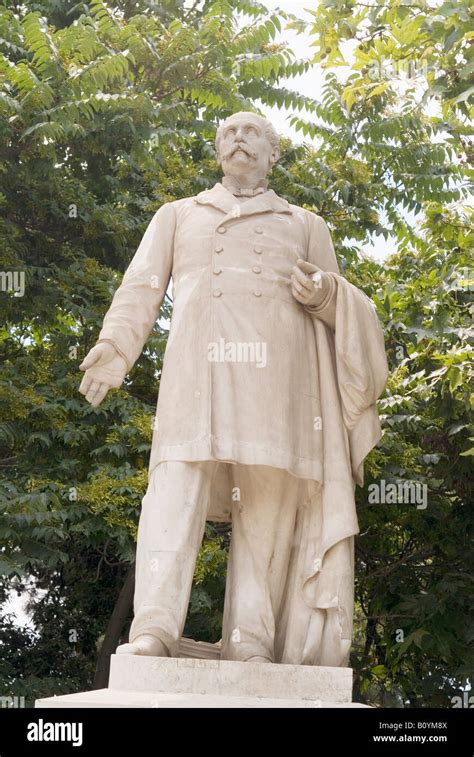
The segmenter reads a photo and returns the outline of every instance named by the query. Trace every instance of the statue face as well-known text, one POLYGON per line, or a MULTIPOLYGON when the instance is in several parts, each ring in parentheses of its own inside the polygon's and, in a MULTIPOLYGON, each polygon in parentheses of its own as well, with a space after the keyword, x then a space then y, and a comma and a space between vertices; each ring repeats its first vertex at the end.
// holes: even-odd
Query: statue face
POLYGON ((228 118, 225 123, 219 146, 219 153, 224 174, 239 176, 250 174, 263 177, 267 174, 272 162, 273 149, 265 133, 264 125, 258 120, 248 116, 237 116, 228 118))

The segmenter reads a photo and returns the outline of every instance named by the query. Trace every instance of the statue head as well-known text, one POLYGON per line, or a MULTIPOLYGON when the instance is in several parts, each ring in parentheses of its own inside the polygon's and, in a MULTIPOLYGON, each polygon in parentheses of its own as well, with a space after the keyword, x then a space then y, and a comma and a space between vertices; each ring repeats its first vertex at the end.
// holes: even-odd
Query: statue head
POLYGON ((264 178, 278 160, 280 155, 278 134, 269 120, 251 112, 238 112, 228 117, 217 129, 215 143, 218 162, 221 166, 224 174, 239 177, 249 175, 258 179, 264 178))

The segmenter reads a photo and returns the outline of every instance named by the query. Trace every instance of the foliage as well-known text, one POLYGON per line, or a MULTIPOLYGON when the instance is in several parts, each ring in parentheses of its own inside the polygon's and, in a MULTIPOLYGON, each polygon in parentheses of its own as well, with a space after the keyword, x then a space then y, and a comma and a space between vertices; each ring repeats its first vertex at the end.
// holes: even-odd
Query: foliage
MULTIPOLYGON (((11 588, 29 599, 35 630, 19 629, 7 614, 0 632, 2 694, 44 696, 91 687, 96 654, 133 557, 140 501, 144 493, 153 414, 172 303, 168 299, 143 354, 122 389, 111 393, 101 406, 92 410, 78 393, 80 361, 94 343, 113 292, 154 210, 165 201, 191 195, 213 184, 219 176, 213 149, 214 126, 229 113, 263 104, 288 108, 297 129, 316 140, 316 147, 283 141, 282 159, 272 172, 271 184, 277 193, 326 217, 346 276, 373 298, 384 327, 392 377, 380 404, 385 436, 367 461, 365 487, 357 492, 361 534, 357 541, 356 631, 352 663, 356 672, 356 697, 362 701, 399 706, 447 706, 472 672, 474 662, 469 598, 472 593, 472 517, 468 484, 473 447, 469 425, 470 351, 472 210, 465 200, 470 180, 468 11, 458 2, 460 23, 453 24, 453 3, 442 3, 436 12, 426 3, 368 3, 355 12, 355 2, 321 2, 311 22, 316 64, 328 67, 321 103, 286 89, 285 79, 309 68, 275 38, 285 24, 308 32, 297 18, 246 0, 203 1, 186 8, 181 0, 116 0, 113 8, 98 0, 27 0, 21 3, 0 2, 0 269, 26 273, 25 297, 1 290, 0 461, 0 542, 0 603, 4 608, 11 588), (427 486, 427 509, 411 504, 369 505, 369 486, 380 481, 412 480, 427 486), (408 57, 428 61, 415 85, 382 76, 373 87, 374 62, 393 64, 408 57), (361 255, 361 245, 382 234, 394 250, 383 264, 361 255), (342 67, 348 40, 355 47, 352 65, 342 67)), ((219 639, 228 531, 209 525, 197 565, 186 634, 212 642, 219 639)))

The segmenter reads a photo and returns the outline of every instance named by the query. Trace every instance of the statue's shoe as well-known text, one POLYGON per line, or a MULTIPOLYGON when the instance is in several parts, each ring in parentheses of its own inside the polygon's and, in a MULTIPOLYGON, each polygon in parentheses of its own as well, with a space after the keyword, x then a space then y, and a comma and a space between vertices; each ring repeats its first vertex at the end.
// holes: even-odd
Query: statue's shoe
POLYGON ((133 642, 124 644, 118 646, 115 653, 118 654, 141 655, 159 657, 169 657, 169 652, 165 645, 157 638, 151 635, 143 635, 136 638, 133 642))
POLYGON ((245 662, 266 663, 270 663, 271 665, 272 661, 268 658, 263 656, 253 656, 245 660, 245 662))

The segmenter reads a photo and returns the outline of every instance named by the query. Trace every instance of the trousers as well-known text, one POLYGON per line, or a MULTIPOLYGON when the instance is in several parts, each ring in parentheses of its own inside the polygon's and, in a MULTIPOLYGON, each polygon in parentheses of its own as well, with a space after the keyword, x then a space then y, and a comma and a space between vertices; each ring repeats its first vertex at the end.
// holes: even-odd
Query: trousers
POLYGON ((202 542, 213 481, 219 465, 230 465, 232 488, 230 492, 232 529, 227 571, 222 634, 222 659, 244 661, 255 655, 274 660, 275 628, 285 588, 294 536, 297 507, 304 481, 283 470, 267 466, 234 464, 217 461, 166 461, 158 464, 151 473, 139 520, 135 576, 134 616, 130 630, 130 643, 144 633, 154 635, 164 643, 172 657, 178 656, 179 643, 185 624, 196 560, 202 542))

